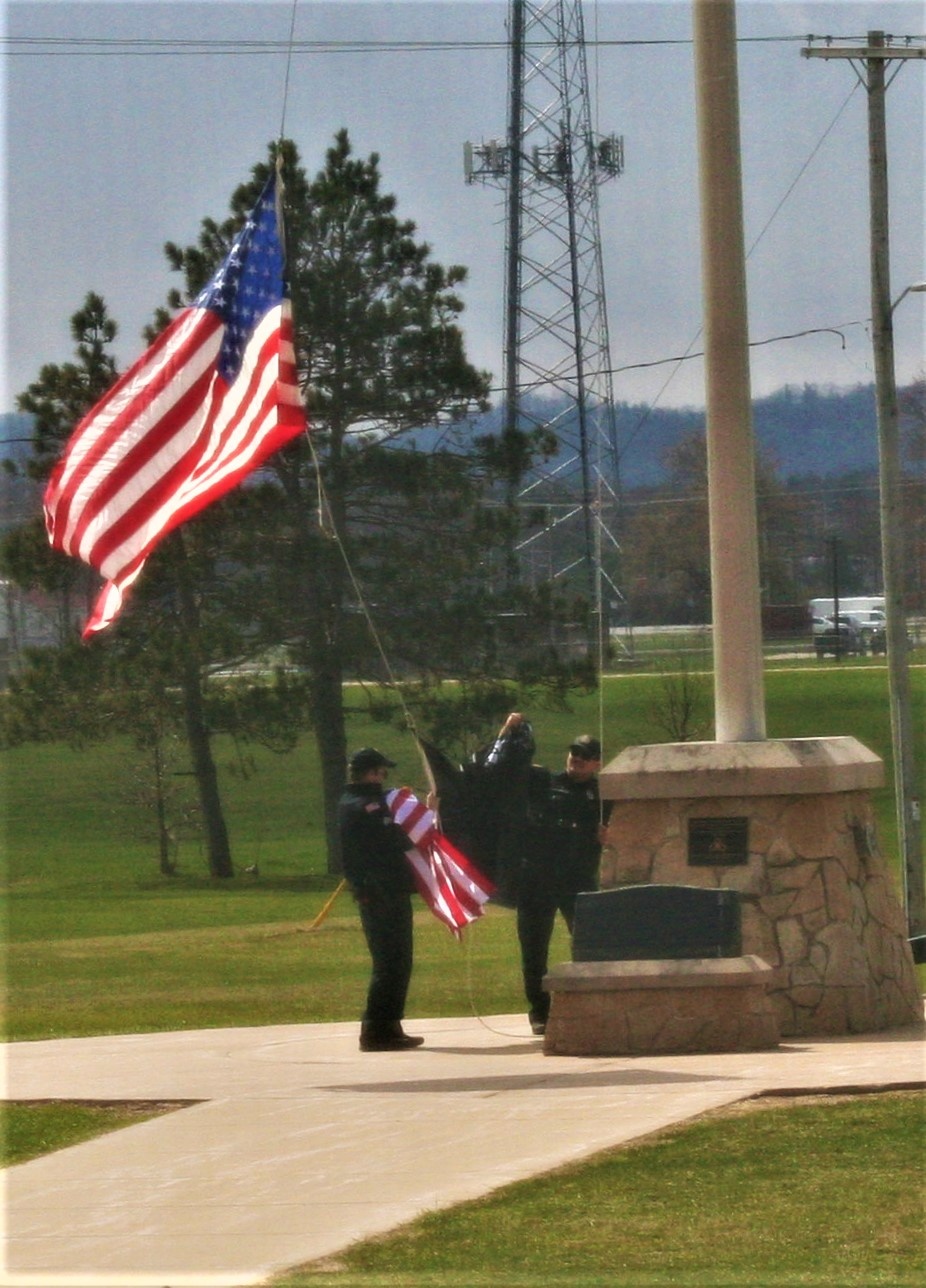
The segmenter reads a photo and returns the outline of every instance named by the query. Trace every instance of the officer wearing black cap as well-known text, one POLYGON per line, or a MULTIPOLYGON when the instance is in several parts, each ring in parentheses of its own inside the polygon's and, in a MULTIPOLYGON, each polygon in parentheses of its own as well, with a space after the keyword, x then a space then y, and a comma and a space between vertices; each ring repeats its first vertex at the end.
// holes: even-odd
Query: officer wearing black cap
POLYGON ((343 869, 355 897, 372 962, 372 971, 361 1025, 360 1046, 363 1051, 407 1050, 421 1045, 424 1039, 406 1034, 401 1027, 413 963, 412 895, 414 884, 406 853, 412 843, 393 819, 385 799, 385 779, 395 763, 375 748, 363 747, 349 758, 349 780, 339 803, 339 824, 343 869))
MULTIPOLYGON (((537 766, 532 767, 528 790, 527 816, 517 898, 517 924, 524 984, 532 1033, 544 1033, 550 1006, 550 997, 541 984, 547 970, 549 946, 558 910, 572 933, 577 893, 597 890, 600 855, 605 832, 597 779, 601 764, 601 743, 596 737, 582 733, 569 744, 564 771, 555 773, 537 766)), ((512 712, 502 731, 515 727, 524 717, 512 712)))

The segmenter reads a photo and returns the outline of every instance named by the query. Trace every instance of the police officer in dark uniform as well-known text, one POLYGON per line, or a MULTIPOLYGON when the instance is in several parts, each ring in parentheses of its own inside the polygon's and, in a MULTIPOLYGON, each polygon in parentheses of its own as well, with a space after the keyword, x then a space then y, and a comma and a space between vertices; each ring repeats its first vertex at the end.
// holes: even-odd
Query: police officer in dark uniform
POLYGON ((395 763, 373 747, 365 747, 354 753, 349 760, 349 781, 339 802, 339 827, 344 872, 358 904, 361 922, 372 961, 372 972, 361 1026, 360 1047, 363 1051, 407 1050, 421 1045, 424 1038, 407 1035, 401 1027, 413 963, 413 931, 411 895, 415 887, 406 852, 413 844, 393 819, 385 799, 385 780, 395 763))
MULTIPOLYGON (((539 1035, 545 1031, 550 1005, 549 994, 543 989, 542 980, 547 971, 549 947, 557 912, 561 913, 571 934, 573 929, 576 899, 579 892, 596 890, 601 849, 606 829, 602 816, 597 776, 601 766, 601 746, 598 739, 583 733, 569 745, 564 770, 558 773, 534 765, 530 774, 523 854, 518 885, 516 912, 524 986, 532 1032, 539 1035)), ((502 732, 521 722, 520 713, 511 713, 502 732)))

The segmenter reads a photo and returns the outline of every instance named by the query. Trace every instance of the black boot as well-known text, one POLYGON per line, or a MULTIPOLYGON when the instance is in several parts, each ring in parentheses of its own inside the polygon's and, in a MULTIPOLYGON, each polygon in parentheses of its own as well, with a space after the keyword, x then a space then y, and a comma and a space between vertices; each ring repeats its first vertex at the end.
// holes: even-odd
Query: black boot
POLYGON ((361 1025, 360 1048, 364 1052, 406 1050, 416 1048, 423 1044, 424 1038, 405 1034, 400 1023, 397 1022, 384 1028, 374 1026, 365 1022, 361 1025))
POLYGON ((413 1036, 405 1033, 400 1022, 396 1022, 392 1029, 392 1033, 393 1039, 401 1044, 401 1049, 409 1049, 421 1046, 424 1042, 424 1038, 420 1036, 413 1036))

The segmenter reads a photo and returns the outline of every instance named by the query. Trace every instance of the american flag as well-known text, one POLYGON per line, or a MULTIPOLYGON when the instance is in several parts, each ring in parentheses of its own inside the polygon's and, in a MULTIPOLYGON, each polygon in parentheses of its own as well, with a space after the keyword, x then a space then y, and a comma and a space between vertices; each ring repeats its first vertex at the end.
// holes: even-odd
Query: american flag
POLYGON ((124 596, 159 540, 238 484, 250 471, 306 427, 294 357, 291 308, 284 280, 284 257, 273 174, 219 270, 190 306, 176 316, 150 347, 78 424, 51 476, 44 497, 47 533, 52 546, 84 561, 108 579, 84 631, 85 638, 109 625, 121 610, 124 596))
POLYGON ((483 907, 495 890, 494 885, 439 831, 436 815, 407 788, 403 787, 386 793, 386 802, 394 819, 414 844, 407 854, 418 890, 436 916, 459 938, 463 928, 482 915, 483 907))

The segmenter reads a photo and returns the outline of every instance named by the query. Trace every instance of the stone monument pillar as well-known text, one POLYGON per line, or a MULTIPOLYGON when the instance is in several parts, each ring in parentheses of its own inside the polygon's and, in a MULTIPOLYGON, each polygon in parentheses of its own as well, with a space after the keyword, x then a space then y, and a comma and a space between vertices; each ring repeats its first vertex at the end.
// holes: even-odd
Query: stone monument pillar
POLYGON ((883 782, 883 763, 852 737, 730 743, 694 743, 628 747, 601 772, 601 796, 613 802, 601 874, 602 888, 643 883, 731 888, 741 893, 743 953, 759 957, 776 971, 770 989, 782 1036, 858 1033, 922 1023, 923 1007, 900 902, 878 845, 869 790, 883 782))

